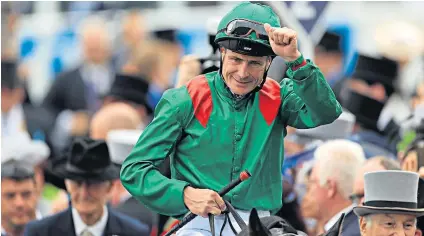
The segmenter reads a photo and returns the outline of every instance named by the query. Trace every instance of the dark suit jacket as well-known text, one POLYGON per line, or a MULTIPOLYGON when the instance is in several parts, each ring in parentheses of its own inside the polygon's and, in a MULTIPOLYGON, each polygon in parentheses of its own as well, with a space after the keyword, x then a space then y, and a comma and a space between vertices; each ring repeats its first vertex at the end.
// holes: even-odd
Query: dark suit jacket
POLYGON ((346 215, 342 225, 342 232, 341 236, 360 236, 359 219, 354 213, 353 210, 350 210, 346 215))
POLYGON ((80 67, 75 68, 75 69, 65 72, 57 77, 53 83, 50 89, 43 102, 43 106, 48 108, 52 110, 57 116, 60 112, 67 109, 75 111, 78 110, 83 110, 87 109, 86 87, 80 72, 80 67))
POLYGON ((116 206, 115 210, 121 213, 129 216, 140 221, 141 222, 146 224, 151 228, 158 223, 157 222, 158 215, 147 208, 134 198, 130 197, 125 201, 116 206))
MULTIPOLYGON (((26 226, 24 232, 24 236, 76 236, 73 221, 71 208, 64 211, 41 220, 29 222, 26 226)), ((112 210, 108 209, 109 214, 107 224, 103 236, 149 236, 149 229, 147 226, 128 216, 123 215, 112 210)))
POLYGON ((30 136, 34 139, 40 139, 40 138, 48 144, 50 144, 50 136, 55 123, 55 117, 53 113, 46 109, 42 107, 37 107, 30 104, 23 104, 22 106, 27 130, 30 136))

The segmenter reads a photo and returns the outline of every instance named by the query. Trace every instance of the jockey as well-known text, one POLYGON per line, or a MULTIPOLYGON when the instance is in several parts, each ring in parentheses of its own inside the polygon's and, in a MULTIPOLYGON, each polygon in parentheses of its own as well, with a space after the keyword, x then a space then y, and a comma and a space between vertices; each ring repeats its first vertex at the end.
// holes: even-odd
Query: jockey
MULTIPOLYGON (((279 18, 270 7, 257 3, 244 2, 239 4, 223 17, 219 25, 215 41, 220 46, 221 66, 219 70, 195 77, 184 86, 166 91, 157 105, 153 120, 144 130, 132 151, 123 163, 121 171, 121 180, 125 188, 138 200, 153 211, 180 219, 189 212, 202 216, 196 218, 178 231, 176 235, 211 235, 207 217, 209 213, 215 215, 216 232, 220 231, 225 218, 219 215, 226 208, 223 199, 229 200, 246 223, 248 222, 250 210, 256 207, 259 217, 267 216, 279 210, 282 205, 282 167, 284 156, 283 140, 288 125, 299 129, 315 127, 333 122, 342 112, 341 107, 319 68, 310 60, 305 60, 299 50, 295 31, 285 27, 281 28, 279 18), (275 55, 282 57, 289 67, 286 78, 279 83, 267 77, 267 71, 275 55), (222 197, 216 193, 232 180, 237 179, 243 170, 247 170, 252 174, 251 178, 222 197), (169 155, 171 159, 172 178, 167 178, 160 174, 158 167, 169 155)), ((232 231, 227 223, 223 231, 231 235, 232 231)))

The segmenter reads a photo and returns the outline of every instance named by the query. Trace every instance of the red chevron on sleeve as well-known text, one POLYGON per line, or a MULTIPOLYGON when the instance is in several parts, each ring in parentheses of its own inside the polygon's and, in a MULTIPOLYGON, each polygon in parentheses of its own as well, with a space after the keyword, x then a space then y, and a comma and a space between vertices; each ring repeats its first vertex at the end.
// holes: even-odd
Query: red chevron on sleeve
POLYGON ((212 112, 212 96, 210 88, 207 80, 204 75, 195 77, 187 83, 188 92, 191 98, 194 110, 194 114, 196 118, 202 126, 206 128, 208 122, 212 112))
POLYGON ((268 125, 271 125, 274 120, 276 117, 280 108, 281 102, 281 94, 280 87, 279 83, 272 79, 268 78, 267 79, 261 90, 259 92, 259 108, 265 120, 268 125))

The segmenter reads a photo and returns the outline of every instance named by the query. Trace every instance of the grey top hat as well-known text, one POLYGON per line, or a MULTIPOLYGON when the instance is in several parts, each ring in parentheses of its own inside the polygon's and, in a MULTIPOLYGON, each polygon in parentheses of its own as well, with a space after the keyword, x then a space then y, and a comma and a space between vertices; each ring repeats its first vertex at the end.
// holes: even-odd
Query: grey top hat
POLYGON ((417 207, 418 197, 418 185, 419 177, 417 173, 405 171, 391 171, 379 171, 366 173, 364 177, 364 191, 365 199, 363 205, 354 208, 354 213, 359 216, 363 216, 371 214, 402 214, 413 215, 418 217, 424 215, 424 209, 420 209, 417 207))
POLYGON ((320 140, 341 139, 346 138, 352 134, 354 126, 356 120, 355 116, 351 113, 347 111, 343 111, 341 115, 333 122, 329 124, 320 126, 315 128, 307 129, 296 129, 295 135, 294 142, 302 144, 307 144, 316 140, 320 140))

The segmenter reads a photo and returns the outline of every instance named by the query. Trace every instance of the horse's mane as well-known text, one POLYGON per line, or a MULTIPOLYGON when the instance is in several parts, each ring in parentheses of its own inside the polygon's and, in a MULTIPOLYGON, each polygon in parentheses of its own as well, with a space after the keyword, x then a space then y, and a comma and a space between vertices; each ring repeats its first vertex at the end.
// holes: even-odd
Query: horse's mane
POLYGON ((256 209, 252 209, 249 221, 249 227, 242 230, 237 236, 267 236, 287 234, 291 234, 294 236, 298 235, 301 236, 308 236, 302 232, 298 231, 291 226, 286 220, 280 217, 276 216, 270 216, 259 218, 256 209))
MULTIPOLYGON (((303 232, 297 230, 293 227, 284 219, 280 217, 276 216, 271 216, 260 218, 257 213, 256 209, 253 209, 250 214, 248 227, 244 228, 237 236, 274 236, 282 235, 293 236, 307 236, 307 234, 303 232)), ((340 235, 345 214, 342 215, 332 228, 327 231, 328 232, 321 236, 338 236, 340 235)))

